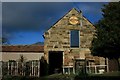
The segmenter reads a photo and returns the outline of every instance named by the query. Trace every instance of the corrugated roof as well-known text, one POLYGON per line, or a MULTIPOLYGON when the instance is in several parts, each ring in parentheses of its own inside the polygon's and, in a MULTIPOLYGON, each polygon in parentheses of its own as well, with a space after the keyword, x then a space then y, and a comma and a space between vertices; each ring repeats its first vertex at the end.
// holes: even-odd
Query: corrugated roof
POLYGON ((38 45, 8 45, 10 46, 6 45, 3 45, 2 48, 2 52, 44 52, 44 46, 38 45))

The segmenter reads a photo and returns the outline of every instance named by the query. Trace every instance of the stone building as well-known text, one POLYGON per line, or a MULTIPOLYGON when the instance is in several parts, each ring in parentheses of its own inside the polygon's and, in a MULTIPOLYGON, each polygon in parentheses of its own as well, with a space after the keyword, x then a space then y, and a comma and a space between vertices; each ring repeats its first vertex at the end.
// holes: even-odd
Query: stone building
POLYGON ((93 39, 95 32, 95 28, 93 24, 84 16, 83 17, 81 10, 80 12, 73 8, 60 19, 47 31, 44 34, 45 41, 44 42, 44 55, 49 65, 49 73, 52 74, 56 72, 71 73, 76 73, 77 71, 77 66, 82 69, 85 63, 85 68, 86 68, 88 72, 92 73, 98 73, 99 69, 100 71, 100 67, 102 67, 101 69, 106 69, 105 68, 105 59, 101 57, 93 56, 92 56, 90 51, 91 43, 93 39))

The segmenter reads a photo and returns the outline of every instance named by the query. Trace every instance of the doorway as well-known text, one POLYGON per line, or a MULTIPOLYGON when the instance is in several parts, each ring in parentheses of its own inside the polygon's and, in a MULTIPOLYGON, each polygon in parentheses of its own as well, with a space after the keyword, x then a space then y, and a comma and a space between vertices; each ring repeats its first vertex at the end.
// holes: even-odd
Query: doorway
POLYGON ((49 54, 49 74, 60 73, 62 73, 63 59, 63 52, 61 51, 50 51, 49 54))

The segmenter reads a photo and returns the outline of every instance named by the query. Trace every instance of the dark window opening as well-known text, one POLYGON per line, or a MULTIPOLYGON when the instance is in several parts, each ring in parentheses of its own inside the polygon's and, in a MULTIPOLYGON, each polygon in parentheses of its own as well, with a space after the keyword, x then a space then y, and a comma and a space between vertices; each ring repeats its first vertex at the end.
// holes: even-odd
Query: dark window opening
POLYGON ((72 30, 70 36, 70 46, 73 48, 78 48, 79 46, 79 30, 72 30))

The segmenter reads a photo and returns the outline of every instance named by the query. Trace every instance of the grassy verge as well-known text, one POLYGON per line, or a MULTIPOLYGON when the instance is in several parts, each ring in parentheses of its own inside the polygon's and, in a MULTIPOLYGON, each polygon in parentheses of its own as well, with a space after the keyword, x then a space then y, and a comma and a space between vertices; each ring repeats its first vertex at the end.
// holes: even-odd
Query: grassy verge
POLYGON ((75 75, 71 74, 73 75, 63 74, 54 74, 52 75, 51 75, 43 77, 38 77, 40 78, 36 77, 32 77, 18 76, 4 76, 2 80, 74 80, 75 75))
POLYGON ((90 74, 86 76, 83 76, 77 75, 74 80, 120 80, 120 72, 108 72, 110 73, 98 74, 90 74))
POLYGON ((52 74, 54 75, 44 76, 46 77, 41 77, 40 80, 74 80, 75 75, 74 74, 68 75, 70 74, 52 74))
POLYGON ((80 74, 76 76, 77 75, 71 74, 72 75, 64 74, 55 74, 43 77, 37 78, 39 77, 31 77, 17 76, 4 76, 2 80, 120 80, 120 72, 108 72, 110 73, 98 74, 92 74, 86 75, 80 74))

